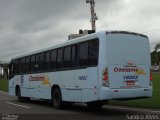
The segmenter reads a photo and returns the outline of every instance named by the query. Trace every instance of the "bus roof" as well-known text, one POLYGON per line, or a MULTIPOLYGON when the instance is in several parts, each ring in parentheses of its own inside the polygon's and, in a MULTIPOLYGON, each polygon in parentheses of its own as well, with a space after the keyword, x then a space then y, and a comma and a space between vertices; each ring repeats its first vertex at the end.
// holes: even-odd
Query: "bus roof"
POLYGON ((19 55, 16 56, 12 58, 12 60, 24 57, 31 55, 32 55, 43 52, 47 51, 61 47, 74 44, 78 42, 82 42, 88 40, 86 39, 90 40, 88 39, 93 39, 97 37, 101 34, 111 34, 115 33, 113 34, 118 33, 116 34, 120 33, 125 34, 130 34, 137 35, 148 38, 146 35, 141 34, 132 32, 124 31, 101 31, 94 33, 90 34, 80 37, 74 39, 68 40, 62 43, 58 44, 45 48, 41 49, 26 53, 19 55))

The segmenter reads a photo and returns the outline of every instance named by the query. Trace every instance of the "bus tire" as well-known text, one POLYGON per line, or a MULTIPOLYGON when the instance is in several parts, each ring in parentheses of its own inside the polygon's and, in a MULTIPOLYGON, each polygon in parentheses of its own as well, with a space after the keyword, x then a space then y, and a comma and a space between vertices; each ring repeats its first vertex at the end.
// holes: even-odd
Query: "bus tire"
POLYGON ((102 101, 96 101, 94 102, 88 102, 87 105, 89 109, 93 110, 97 110, 101 109, 104 104, 102 101))
POLYGON ((57 88, 53 89, 53 90, 52 94, 53 92, 52 99, 52 103, 54 107, 55 108, 57 109, 61 109, 63 105, 62 97, 61 92, 59 88, 57 88))

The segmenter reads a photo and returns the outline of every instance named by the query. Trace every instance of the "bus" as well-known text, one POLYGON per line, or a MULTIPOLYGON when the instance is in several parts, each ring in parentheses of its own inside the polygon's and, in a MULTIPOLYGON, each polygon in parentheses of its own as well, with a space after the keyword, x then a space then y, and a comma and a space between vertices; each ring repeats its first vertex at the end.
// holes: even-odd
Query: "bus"
POLYGON ((147 36, 137 33, 130 32, 126 31, 102 31, 86 35, 81 37, 66 41, 66 42, 47 48, 43 49, 17 56, 12 59, 10 63, 9 90, 9 94, 17 97, 20 102, 27 99, 34 98, 46 100, 50 100, 55 108, 58 109, 62 108, 65 104, 74 103, 86 103, 89 108, 101 108, 107 101, 112 99, 119 100, 123 99, 125 100, 143 98, 148 98, 152 96, 152 77, 150 71, 151 66, 150 53, 149 40, 147 36))

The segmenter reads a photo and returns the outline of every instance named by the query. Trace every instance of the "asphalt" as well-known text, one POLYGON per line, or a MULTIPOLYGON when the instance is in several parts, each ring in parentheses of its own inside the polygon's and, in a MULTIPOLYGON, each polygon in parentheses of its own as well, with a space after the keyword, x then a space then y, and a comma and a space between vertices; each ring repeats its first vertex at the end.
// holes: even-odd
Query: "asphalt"
POLYGON ((29 102, 19 102, 16 97, 10 96, 6 93, 0 92, 0 119, 5 120, 12 120, 10 119, 19 120, 52 120, 56 119, 61 120, 65 119, 66 120, 74 119, 78 120, 78 119, 82 120, 86 119, 88 120, 90 119, 95 120, 93 119, 100 120, 111 120, 109 119, 116 120, 141 120, 145 119, 146 120, 152 119, 153 120, 159 120, 160 118, 160 110, 147 109, 137 108, 128 107, 114 106, 106 105, 100 110, 96 111, 88 109, 86 105, 84 104, 76 104, 71 106, 71 107, 61 110, 57 110, 53 108, 49 102, 45 101, 36 100, 32 100, 29 102))

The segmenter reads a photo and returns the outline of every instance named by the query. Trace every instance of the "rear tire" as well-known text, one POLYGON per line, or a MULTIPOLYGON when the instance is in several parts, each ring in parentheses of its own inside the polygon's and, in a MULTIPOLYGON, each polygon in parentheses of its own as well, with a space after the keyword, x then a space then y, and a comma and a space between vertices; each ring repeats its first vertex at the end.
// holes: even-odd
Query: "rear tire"
POLYGON ((63 106, 63 104, 61 92, 59 88, 55 88, 54 90, 53 88, 52 97, 52 103, 54 107, 54 108, 59 109, 61 109, 63 106))

